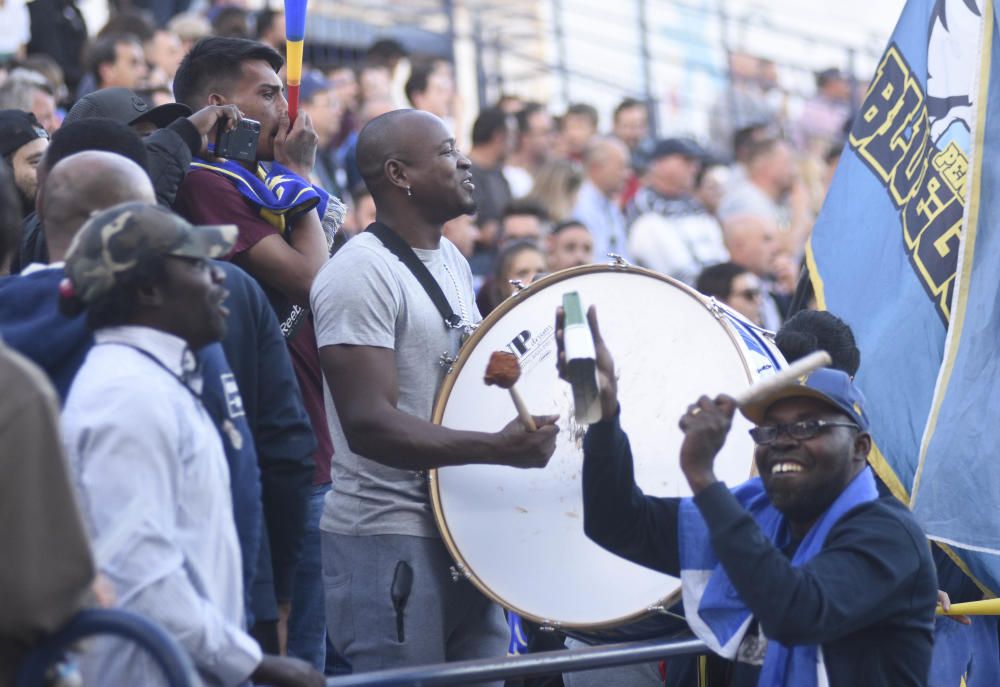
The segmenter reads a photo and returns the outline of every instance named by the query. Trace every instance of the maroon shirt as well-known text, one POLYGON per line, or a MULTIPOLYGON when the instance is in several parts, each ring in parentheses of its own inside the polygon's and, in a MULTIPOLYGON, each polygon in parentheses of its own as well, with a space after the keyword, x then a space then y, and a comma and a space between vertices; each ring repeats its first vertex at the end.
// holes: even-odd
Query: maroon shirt
MULTIPOLYGON (((256 208, 238 192, 233 183, 220 174, 196 168, 187 174, 176 196, 174 210, 194 224, 199 225, 236 224, 239 229, 238 239, 231 254, 224 259, 231 260, 248 250, 265 237, 279 233, 277 229, 260 217, 256 208)), ((305 316, 301 318, 292 336, 286 339, 293 366, 318 445, 314 458, 314 485, 329 483, 333 446, 326 420, 323 391, 323 380, 311 312, 305 316)), ((287 319, 290 305, 285 297, 258 279, 282 323, 287 319)))

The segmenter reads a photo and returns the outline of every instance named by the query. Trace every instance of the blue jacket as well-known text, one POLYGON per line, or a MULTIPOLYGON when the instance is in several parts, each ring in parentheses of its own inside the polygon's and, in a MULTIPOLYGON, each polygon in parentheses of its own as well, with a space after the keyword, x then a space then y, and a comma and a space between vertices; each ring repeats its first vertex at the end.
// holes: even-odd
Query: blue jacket
POLYGON ((293 368, 291 359, 275 313, 260 285, 242 269, 229 262, 216 261, 216 265, 226 273, 225 287, 231 292, 226 304, 230 312, 222 345, 235 375, 257 450, 257 457, 261 472, 264 520, 271 553, 270 560, 262 561, 260 565, 273 565, 274 586, 279 600, 291 599, 291 583, 305 534, 309 500, 312 492, 313 456, 316 450, 316 441, 293 368))

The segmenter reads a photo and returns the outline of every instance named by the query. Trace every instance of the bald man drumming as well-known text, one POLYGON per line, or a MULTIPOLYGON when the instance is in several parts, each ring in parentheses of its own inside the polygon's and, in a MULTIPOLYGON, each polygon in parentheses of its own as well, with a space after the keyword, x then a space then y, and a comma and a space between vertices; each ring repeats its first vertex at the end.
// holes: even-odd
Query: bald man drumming
POLYGON ((328 627, 334 645, 356 671, 505 655, 509 636, 502 612, 467 581, 451 582, 451 559, 437 532, 429 503, 425 470, 451 465, 487 462, 524 468, 545 466, 555 449, 555 417, 536 417, 537 431, 528 433, 515 419, 497 433, 456 431, 431 423, 433 403, 446 371, 439 362, 443 351, 454 358, 470 326, 479 321, 468 262, 442 232, 444 222, 476 209, 469 160, 455 148, 455 140, 440 119, 424 111, 398 110, 374 118, 359 134, 358 165, 376 206, 376 222, 345 245, 317 275, 311 295, 321 362, 329 392, 325 405, 335 448, 332 470, 333 484, 321 523, 322 551, 328 627), (415 260, 429 276, 427 287, 440 289, 456 317, 448 324, 418 279, 387 245, 415 260))

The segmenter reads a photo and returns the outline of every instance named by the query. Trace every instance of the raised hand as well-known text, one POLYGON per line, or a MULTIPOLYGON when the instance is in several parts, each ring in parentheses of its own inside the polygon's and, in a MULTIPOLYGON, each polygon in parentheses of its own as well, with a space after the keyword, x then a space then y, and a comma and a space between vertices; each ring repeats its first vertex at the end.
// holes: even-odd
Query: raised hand
MULTIPOLYGON (((614 416, 618 409, 617 388, 617 381, 613 358, 601 335, 595 306, 591 305, 586 313, 596 353, 596 363, 602 412, 602 420, 608 420, 614 416)), ((560 378, 567 380, 566 371, 566 361, 564 341, 565 313, 561 306, 556 309, 556 326, 557 364, 560 378)))
POLYGON ((243 117, 242 113, 235 104, 226 105, 209 105, 199 110, 188 117, 188 121, 195 127, 201 137, 201 145, 200 156, 209 157, 208 146, 211 135, 214 139, 214 132, 221 131, 229 131, 235 128, 237 124, 243 117))
POLYGON ((724 443, 731 426, 736 406, 735 400, 725 394, 712 399, 705 395, 689 406, 686 413, 679 421, 679 427, 685 434, 680 453, 680 466, 692 489, 695 494, 711 484, 717 481, 714 471, 714 460, 724 443))
POLYGON ((305 112, 299 112, 294 124, 289 127, 290 120, 288 115, 285 111, 279 119, 278 132, 274 140, 274 159, 278 162, 304 178, 308 178, 314 167, 318 142, 318 137, 315 131, 310 116, 305 112))

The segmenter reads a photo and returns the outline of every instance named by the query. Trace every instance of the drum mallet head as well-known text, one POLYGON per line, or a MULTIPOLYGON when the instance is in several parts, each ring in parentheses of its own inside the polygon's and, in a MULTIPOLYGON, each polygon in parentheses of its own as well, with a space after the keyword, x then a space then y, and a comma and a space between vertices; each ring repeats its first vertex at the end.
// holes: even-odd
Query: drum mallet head
POLYGON ((502 351, 496 351, 491 354, 483 381, 488 385, 494 385, 509 391, 522 423, 528 431, 535 431, 537 427, 522 398, 514 386, 520 376, 521 372, 518 359, 513 353, 502 351))

